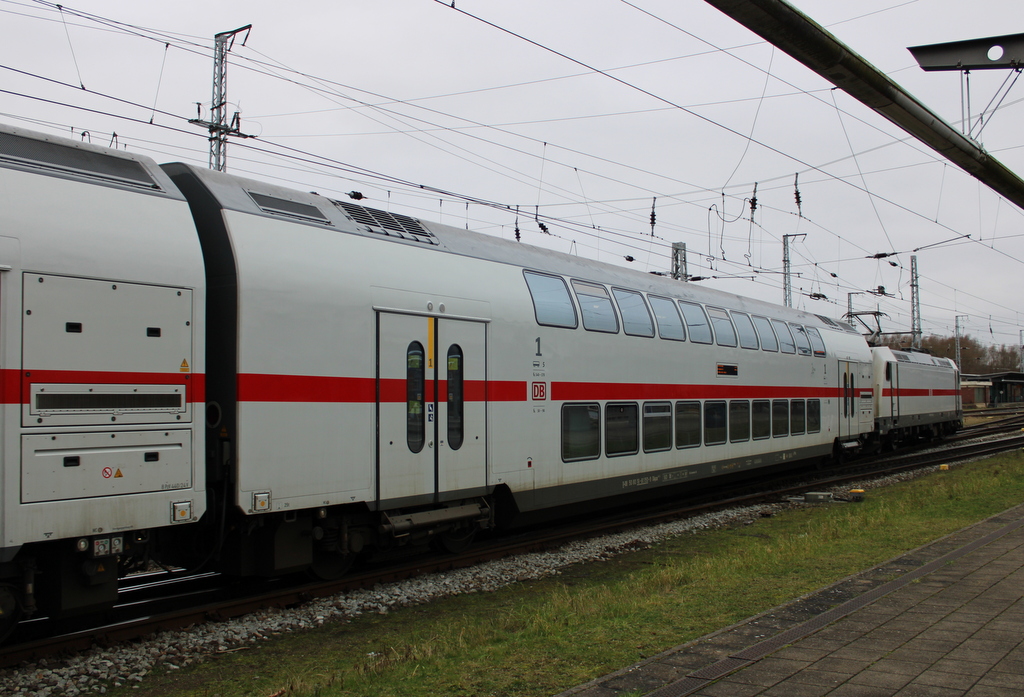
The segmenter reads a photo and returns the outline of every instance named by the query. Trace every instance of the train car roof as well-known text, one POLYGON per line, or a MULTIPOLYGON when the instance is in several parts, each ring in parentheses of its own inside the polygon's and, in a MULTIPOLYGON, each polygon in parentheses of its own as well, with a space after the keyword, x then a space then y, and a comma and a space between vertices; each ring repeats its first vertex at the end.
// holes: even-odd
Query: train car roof
POLYGON ((149 157, 86 142, 41 133, 0 123, 0 166, 28 172, 133 190, 145 193, 184 200, 183 196, 156 162, 149 157))
POLYGON ((467 230, 324 197, 315 192, 305 192, 269 183, 205 169, 182 163, 164 164, 165 171, 175 175, 187 173, 200 180, 224 209, 266 217, 289 220, 294 223, 334 229, 338 232, 387 239, 397 243, 417 245, 475 258, 696 302, 798 322, 807 325, 860 336, 856 329, 844 322, 808 312, 606 263, 467 230))

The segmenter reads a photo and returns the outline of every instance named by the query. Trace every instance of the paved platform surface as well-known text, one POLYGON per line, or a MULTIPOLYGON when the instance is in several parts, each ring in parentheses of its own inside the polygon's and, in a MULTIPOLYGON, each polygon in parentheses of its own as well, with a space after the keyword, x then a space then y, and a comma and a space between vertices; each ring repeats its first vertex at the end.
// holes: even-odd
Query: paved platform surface
POLYGON ((756 695, 776 697, 879 697, 895 695, 901 697, 1024 697, 1024 508, 1023 504, 827 588, 563 693, 559 697, 612 697, 625 694, 658 697, 746 697, 756 695))

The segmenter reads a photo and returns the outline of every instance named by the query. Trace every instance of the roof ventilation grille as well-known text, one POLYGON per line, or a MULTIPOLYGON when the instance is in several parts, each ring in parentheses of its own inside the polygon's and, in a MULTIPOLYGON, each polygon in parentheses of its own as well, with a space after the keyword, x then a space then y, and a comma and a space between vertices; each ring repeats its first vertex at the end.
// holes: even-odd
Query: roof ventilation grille
POLYGON ((435 236, 427 230, 414 218, 381 210, 360 206, 342 201, 331 201, 356 222, 374 228, 380 228, 383 234, 433 244, 438 244, 435 236))

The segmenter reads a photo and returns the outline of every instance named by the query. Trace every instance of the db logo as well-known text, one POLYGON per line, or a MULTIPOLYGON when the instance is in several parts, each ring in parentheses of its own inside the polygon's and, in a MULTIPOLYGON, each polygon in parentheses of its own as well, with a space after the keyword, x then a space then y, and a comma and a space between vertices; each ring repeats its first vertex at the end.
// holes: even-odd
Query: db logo
POLYGON ((535 401, 546 400, 546 383, 542 382, 532 382, 532 399, 535 401))

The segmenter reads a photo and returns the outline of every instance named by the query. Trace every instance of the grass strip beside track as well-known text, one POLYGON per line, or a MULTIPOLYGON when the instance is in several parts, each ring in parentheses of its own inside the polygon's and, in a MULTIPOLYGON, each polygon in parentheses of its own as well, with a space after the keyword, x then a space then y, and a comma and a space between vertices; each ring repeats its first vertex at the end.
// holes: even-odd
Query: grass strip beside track
POLYGON ((138 688, 108 691, 108 695, 167 697, 218 697, 465 696, 544 696, 554 694, 793 599, 983 519, 1024 501, 1024 455, 1018 452, 960 466, 869 493, 861 504, 831 504, 790 510, 752 524, 682 536, 603 563, 579 565, 546 580, 514 585, 494 593, 472 594, 283 637, 181 670, 149 676, 138 688))

